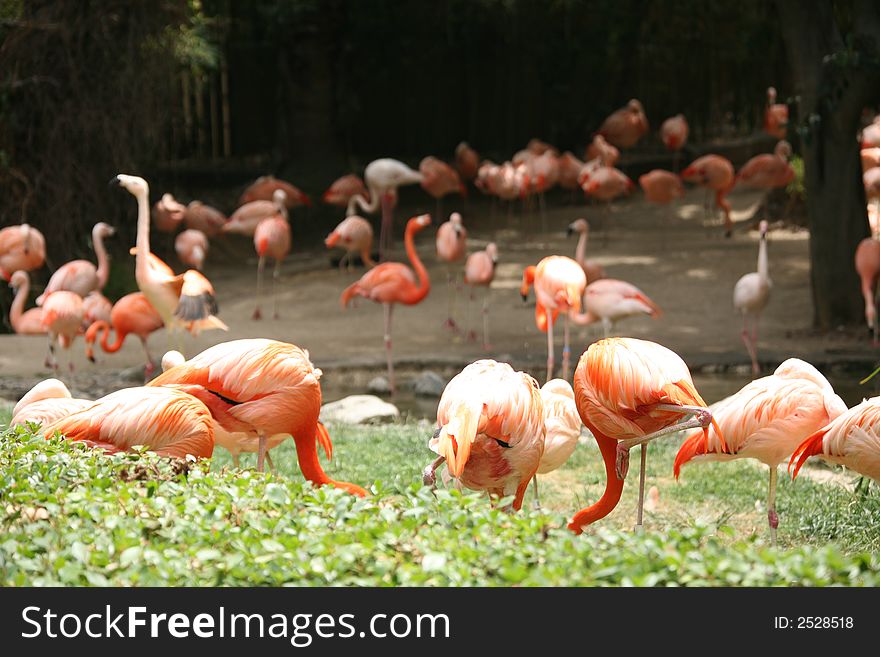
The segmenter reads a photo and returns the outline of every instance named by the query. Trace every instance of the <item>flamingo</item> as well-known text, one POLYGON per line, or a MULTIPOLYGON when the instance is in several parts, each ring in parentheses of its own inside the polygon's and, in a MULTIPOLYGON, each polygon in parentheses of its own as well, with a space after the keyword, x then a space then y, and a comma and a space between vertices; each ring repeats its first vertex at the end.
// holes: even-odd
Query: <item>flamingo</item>
POLYGON ((527 299, 529 285, 534 285, 536 300, 535 322, 539 330, 547 332, 548 355, 546 380, 553 378, 554 361, 554 349, 553 326, 559 312, 564 314, 564 340, 562 366, 562 378, 568 378, 570 356, 569 337, 569 317, 572 312, 577 313, 581 308, 581 301, 586 285, 586 276, 583 269, 576 261, 564 256, 548 256, 540 261, 537 266, 530 266, 524 271, 521 292, 523 300, 527 299))
POLYGON ((880 147, 873 147, 869 148, 864 148, 860 150, 860 156, 863 172, 863 173, 869 169, 877 167, 880 167, 880 147))
POLYGON ((18 269, 10 278, 9 286, 13 291, 14 299, 10 309, 9 319, 14 333, 22 335, 32 335, 43 334, 47 332, 42 323, 43 308, 37 307, 24 311, 24 306, 28 297, 30 284, 27 272, 18 269))
POLYGON ((458 263, 464 259, 466 251, 467 230, 463 227, 461 213, 453 212, 447 221, 439 226, 436 236, 436 252, 439 260, 446 263, 447 273, 448 301, 448 316, 443 327, 455 331, 457 327, 453 317, 455 304, 455 298, 458 285, 458 263))
POLYGON ((207 349, 191 359, 164 372, 151 382, 149 386, 183 385, 207 404, 214 420, 228 432, 244 432, 258 437, 258 454, 257 469, 262 472, 268 437, 278 434, 293 435, 300 468, 305 478, 317 485, 329 484, 360 496, 366 496, 366 490, 353 484, 329 479, 318 461, 317 444, 321 444, 330 459, 332 455, 332 444, 326 429, 318 420, 321 404, 320 370, 313 367, 306 351, 292 344, 264 339, 243 339, 218 344, 207 349))
POLYGON ((569 459, 577 445, 582 426, 571 384, 562 379, 552 379, 544 384, 540 390, 544 412, 544 424, 545 432, 543 453, 536 474, 533 479, 536 501, 539 503, 537 474, 546 474, 559 468, 569 459))
POLYGON ((759 223, 759 245, 757 271, 743 275, 736 283, 733 293, 733 300, 734 306, 743 316, 742 339, 751 358, 753 375, 757 375, 760 371, 757 359, 757 339, 759 318, 768 301, 772 285, 769 275, 767 248, 767 240, 768 224, 765 220, 759 223), (748 328, 748 319, 752 318, 752 328, 750 334, 748 328))
POLYGON ((571 313, 571 320, 580 325, 587 325, 598 321, 602 321, 604 337, 608 338, 616 322, 627 317, 644 314, 656 319, 662 314, 661 310, 647 295, 630 283, 616 279, 604 278, 587 285, 583 293, 583 301, 584 313, 571 313))
POLYGON ((175 276, 169 267, 150 251, 149 234, 150 217, 148 204, 149 186, 143 178, 120 173, 113 181, 124 188, 135 197, 138 203, 137 237, 135 278, 141 291, 156 310, 170 331, 181 326, 195 335, 202 330, 219 329, 228 330, 225 324, 216 317, 217 309, 213 288, 208 280, 196 270, 188 270, 180 276, 175 276))
POLYGON ((579 235, 575 251, 575 261, 581 266, 585 273, 587 285, 606 276, 604 269, 600 264, 595 261, 586 259, 586 249, 590 227, 586 219, 580 218, 568 225, 567 234, 569 237, 576 233, 579 235))
POLYGON ((510 365, 486 359, 477 361, 467 366, 448 383, 440 399, 437 414, 437 430, 429 443, 429 448, 438 455, 437 459, 423 470, 424 485, 434 486, 436 468, 445 461, 450 475, 472 490, 485 490, 493 497, 514 496, 512 508, 520 511, 525 492, 538 467, 544 448, 544 411, 537 382, 526 373, 514 371, 510 365))
POLYGON ((415 272, 402 263, 393 262, 383 263, 369 270, 357 281, 344 290, 340 299, 343 309, 347 306, 353 297, 360 296, 382 304, 384 309, 385 327, 384 339, 386 352, 390 391, 394 395, 395 389, 392 355, 391 328, 393 304, 414 305, 420 303, 430 291, 430 280, 428 274, 415 249, 414 235, 431 224, 431 215, 425 214, 411 218, 407 223, 405 234, 405 244, 406 252, 415 272))
MULTIPOLYGON (((49 346, 45 366, 58 370, 58 363, 55 357, 55 347, 56 343, 68 351, 76 336, 81 330, 84 315, 82 298, 75 293, 62 290, 53 293, 44 299, 42 310, 41 325, 49 335, 49 346)), ((69 369, 73 371, 72 357, 69 362, 69 369)))
POLYGON ((578 177, 585 163, 576 157, 571 151, 566 151, 558 158, 559 176, 559 186, 572 192, 578 188, 578 177))
MULTIPOLYGON (((619 502, 629 464, 629 449, 642 444, 637 528, 642 527, 642 521, 647 443, 659 437, 687 429, 702 428, 705 432, 714 421, 712 414, 695 388, 687 366, 677 354, 657 343, 630 338, 607 338, 592 344, 581 357, 574 376, 575 401, 582 421, 595 437, 604 461, 606 472, 606 489, 599 501, 575 514, 567 527, 580 534, 584 527, 608 515, 619 502)), ((724 444, 724 435, 715 425, 720 442, 724 444)))
POLYGON ((767 88, 767 104, 765 109, 763 129, 766 133, 778 139, 785 139, 789 117, 789 110, 786 104, 776 103, 777 92, 774 87, 767 88))
POLYGON ((436 210, 439 217, 442 213, 442 198, 448 194, 460 193, 462 197, 466 197, 467 193, 465 186, 456 170, 446 163, 433 156, 427 156, 420 161, 419 170, 422 175, 421 186, 426 192, 436 200, 436 210))
POLYGON ((209 247, 208 237, 201 230, 193 229, 187 229, 178 234, 175 239, 175 250, 180 261, 187 266, 193 267, 197 270, 201 272, 209 247))
POLYGON ((848 410, 804 440, 795 450, 789 462, 789 471, 793 469, 792 478, 796 478, 802 466, 809 458, 814 456, 831 463, 842 465, 860 474, 880 482, 880 397, 873 397, 848 410))
MULTIPOLYGON (((618 169, 606 166, 601 166, 590 171, 587 178, 582 175, 583 182, 581 186, 585 196, 591 196, 605 202, 604 211, 606 217, 610 212, 610 204, 615 198, 628 193, 635 187, 633 181, 618 169)), ((603 230, 603 236, 607 241, 607 232, 603 230)))
POLYGON ((466 142, 462 141, 457 146, 455 150, 455 163, 458 173, 463 180, 473 180, 477 177, 480 160, 477 152, 466 142))
POLYGON ((373 230, 371 224, 365 219, 356 215, 349 215, 325 238, 325 247, 332 248, 339 246, 345 249, 345 253, 339 262, 339 268, 341 272, 344 263, 348 264, 349 272, 351 269, 351 263, 355 253, 359 254, 365 266, 371 268, 376 265, 371 256, 371 252, 373 237, 373 230))
POLYGON ((285 203, 287 208, 291 209, 303 205, 310 208, 312 204, 310 198, 297 187, 288 182, 270 175, 260 177, 244 190, 239 200, 239 206, 255 201, 272 201, 277 190, 285 192, 285 203))
POLYGON ((354 215, 358 209, 371 214, 375 212, 381 204, 382 208, 382 219, 379 243, 380 260, 384 259, 385 255, 392 245, 393 209, 396 204, 398 188, 403 185, 422 183, 423 175, 419 172, 413 170, 401 162, 390 158, 383 158, 372 161, 365 169, 364 177, 370 196, 369 203, 364 196, 359 194, 352 197, 349 202, 346 215, 354 215))
POLYGON ((593 137, 590 143, 585 150, 585 160, 588 161, 598 160, 599 166, 615 167, 620 157, 620 151, 613 145, 606 140, 602 135, 597 133, 593 137))
POLYGON ((91 362, 95 362, 93 345, 100 335, 100 345, 105 353, 114 353, 120 350, 128 334, 136 335, 141 341, 146 359, 145 364, 145 378, 149 379, 155 369, 148 348, 147 342, 149 335, 158 330, 164 325, 160 315, 141 292, 135 292, 122 297, 112 307, 109 321, 97 321, 88 328, 84 338, 86 345, 86 356, 91 362), (115 332, 115 340, 112 344, 108 340, 111 327, 115 332))
POLYGON ((322 199, 324 203, 341 207, 346 207, 353 196, 358 195, 362 195, 366 196, 368 193, 365 185, 362 179, 358 176, 354 174, 350 174, 341 177, 334 181, 324 193, 322 199))
POLYGON ((96 291, 91 291, 83 300, 83 310, 84 314, 83 323, 83 330, 87 329, 90 325, 98 321, 110 321, 110 315, 113 305, 111 301, 101 293, 96 291))
POLYGON ((489 342, 489 296, 498 258, 498 251, 495 243, 488 243, 484 250, 475 252, 469 255, 465 263, 464 282, 471 287, 468 303, 468 323, 469 329, 467 334, 469 339, 475 339, 475 333, 470 328, 470 304, 473 300, 474 288, 480 286, 485 288, 483 307, 482 311, 483 321, 483 348, 488 350, 491 346, 489 342))
POLYGON ((876 207, 880 207, 880 167, 874 167, 867 170, 863 173, 863 183, 867 200, 874 203, 876 207))
POLYGON ((861 289, 865 304, 865 317, 868 327, 873 333, 874 344, 878 343, 877 292, 878 278, 880 278, 880 241, 872 237, 862 239, 857 248, 855 254, 855 267, 861 280, 861 289))
MULTIPOLYGON (((788 160, 792 152, 790 144, 783 140, 777 143, 773 154, 762 154, 749 159, 738 172, 734 184, 743 184, 750 187, 769 191, 773 189, 785 187, 794 180, 796 175, 788 160)), ((763 208, 766 214, 767 207, 766 202, 763 208)))
POLYGON ((617 110, 607 117, 597 132, 613 145, 619 148, 632 148, 649 130, 648 122, 641 103, 635 99, 631 99, 625 106, 617 110))
POLYGON ((81 441, 92 447, 97 447, 109 452, 127 451, 136 445, 144 445, 160 456, 182 458, 189 456, 208 459, 213 454, 214 440, 210 414, 205 404, 184 390, 171 387, 134 387, 120 390, 98 399, 85 408, 43 426, 42 433, 47 439, 57 432, 70 441, 81 441))
POLYGON ((215 237, 222 233, 228 221, 226 215, 219 210, 198 200, 193 200, 186 207, 183 218, 184 223, 188 229, 199 231, 209 238, 215 237))
POLYGON ((92 291, 101 291, 106 284, 109 274, 109 259, 103 243, 104 238, 115 235, 115 228, 101 221, 93 226, 92 235, 93 246, 97 257, 97 266, 89 261, 81 259, 68 262, 57 269, 51 277, 43 293, 36 300, 36 304, 41 306, 46 298, 54 292, 64 290, 73 292, 81 297, 85 297, 92 291))
POLYGON ((42 267, 45 261, 45 239, 41 232, 28 224, 21 224, 0 229, 0 277, 8 281, 12 273, 19 270, 28 272, 42 267))
POLYGON ((775 504, 778 465, 787 460, 804 439, 830 422, 847 410, 845 403, 836 395, 827 379, 810 364, 799 359, 791 358, 782 363, 772 375, 756 379, 718 405, 713 411, 714 419, 726 439, 721 442, 714 428, 693 433, 681 445, 674 462, 674 477, 679 478, 682 466, 691 461, 726 461, 741 458, 753 458, 769 466, 768 520, 772 545, 776 545, 778 521, 775 504))
POLYGON ((543 155, 548 152, 555 155, 558 155, 558 149, 538 138, 531 138, 526 146, 526 150, 537 156, 543 155))
POLYGON ((667 149, 674 152, 674 157, 673 168, 677 170, 677 164, 680 153, 687 140, 689 133, 689 128, 688 123, 683 114, 679 114, 665 120, 661 125, 660 132, 660 137, 667 149))
POLYGON ((173 195, 169 193, 165 193, 153 206, 152 211, 152 222, 156 229, 163 232, 175 233, 183 220, 187 207, 176 200, 173 195))
POLYGON ((730 217, 731 206, 725 197, 732 188, 735 182, 734 168, 730 161, 723 157, 715 154, 709 154, 696 159, 686 168, 681 173, 681 177, 684 181, 695 183, 715 192, 716 205, 722 209, 724 214, 724 221, 725 237, 730 237, 732 233, 732 221, 730 217))
POLYGON ((20 399, 13 409, 10 426, 33 422, 46 426, 64 417, 87 407, 94 403, 90 400, 73 398, 68 388, 58 379, 50 378, 39 382, 20 399))
POLYGON ((880 121, 880 117, 875 116, 874 121, 863 129, 860 142, 861 148, 863 149, 880 147, 880 121))
POLYGON ((663 227, 661 234, 661 244, 665 247, 666 235, 675 217, 671 204, 675 200, 684 197, 684 188, 680 177, 671 172, 659 169, 655 169, 639 177, 639 184, 643 190, 647 201, 660 205, 667 205, 669 218, 667 221, 668 227, 663 227))
POLYGON ((291 230, 288 222, 287 211, 285 204, 285 192, 279 189, 275 191, 274 201, 278 210, 277 214, 260 222, 256 229, 254 236, 254 245, 259 258, 258 264, 257 287, 257 304, 252 317, 255 321, 261 318, 260 306, 262 291, 262 279, 265 260, 268 257, 274 259, 273 284, 272 288, 273 302, 273 318, 278 319, 276 286, 279 278, 282 262, 290 252, 291 244, 291 230))
POLYGON ((277 215, 280 211, 277 201, 273 200, 258 200, 249 202, 236 209, 222 228, 222 233, 234 233, 253 238, 257 227, 263 220, 277 215))

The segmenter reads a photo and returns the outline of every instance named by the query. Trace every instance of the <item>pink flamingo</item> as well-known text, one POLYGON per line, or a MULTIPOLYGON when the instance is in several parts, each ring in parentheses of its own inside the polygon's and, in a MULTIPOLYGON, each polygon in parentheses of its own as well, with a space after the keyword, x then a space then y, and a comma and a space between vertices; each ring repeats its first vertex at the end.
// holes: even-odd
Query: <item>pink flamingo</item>
POLYGON ((680 151, 687 141, 689 133, 689 128, 688 123, 683 114, 678 114, 667 119, 661 124, 660 133, 661 139, 667 149, 673 151, 680 151))
POLYGON ((568 225, 567 234, 569 237, 576 233, 579 235, 575 253, 575 261, 583 268, 586 278, 587 285, 599 279, 605 278, 605 272, 603 267, 595 261, 586 259, 586 251, 590 227, 586 219, 580 218, 568 225))
POLYGON ((725 461, 742 458, 753 458, 769 466, 768 520, 772 544, 776 544, 778 521, 775 503, 778 465, 787 460, 803 440, 848 410, 845 403, 835 394, 831 385, 812 365, 793 357, 782 363, 773 374, 753 381, 718 405, 712 413, 724 440, 720 439, 715 427, 696 432, 686 439, 677 453, 674 464, 674 473, 677 480, 680 475, 681 466, 691 461, 725 461))
POLYGON ((68 262, 57 269, 50 279, 43 293, 36 300, 36 305, 42 305, 45 299, 54 292, 64 290, 73 292, 79 296, 84 297, 94 290, 101 291, 106 284, 109 274, 109 259, 103 243, 104 238, 111 236, 115 233, 115 229, 106 223, 100 222, 93 227, 92 234, 93 245, 97 258, 97 266, 89 261, 80 259, 68 262))
POLYGON ((200 231, 207 237, 212 238, 217 236, 223 232, 228 220, 225 214, 219 210, 198 200, 194 200, 189 203, 184 212, 184 216, 183 220, 186 226, 190 229, 200 231))
POLYGON ((183 264, 201 271, 203 267, 204 261, 209 248, 209 244, 208 239, 204 232, 194 229, 188 229, 178 234, 175 239, 175 250, 179 259, 183 264))
POLYGON ((390 390, 394 395, 395 389, 392 355, 391 328, 393 304, 415 305, 422 301, 430 291, 430 280, 426 269, 419 258, 415 248, 414 235, 431 224, 431 215, 425 214, 411 218, 407 223, 405 234, 405 244, 406 252, 415 272, 402 263, 393 262, 383 263, 369 270, 357 281, 344 290, 340 300, 344 309, 354 296, 360 296, 382 304, 384 309, 385 327, 384 339, 386 351, 390 390))
POLYGON ((303 205, 310 208, 312 204, 309 197, 293 184, 270 175, 260 177, 243 192, 239 200, 239 206, 255 201, 273 201, 276 191, 280 190, 285 193, 285 203, 287 208, 291 209, 303 205))
POLYGON ((258 320, 262 318, 260 307, 262 295, 262 281, 265 258, 272 258, 275 262, 272 291, 273 301, 273 318, 278 320, 276 284, 279 278, 282 262, 290 252, 291 244, 291 232, 287 216, 287 209, 284 202, 285 191, 276 190, 274 200, 278 209, 277 214, 260 222, 255 231, 254 238, 255 249, 259 257, 257 281, 257 304, 251 319, 258 320))
MULTIPOLYGON (((279 203, 275 200, 257 200, 246 203, 235 210, 220 232, 237 234, 253 238, 257 227, 263 220, 275 216, 279 211, 279 203)), ((279 190, 278 200, 282 198, 283 190, 279 190)))
MULTIPOLYGON (((582 187, 585 196, 590 196, 604 202, 604 214, 606 219, 610 212, 611 202, 616 198, 628 193, 636 187, 631 179, 618 169, 606 166, 600 166, 589 174, 588 178, 583 182, 582 187)), ((607 228, 603 232, 603 241, 607 241, 607 228)))
POLYGON ((21 224, 0 229, 0 275, 3 279, 8 281, 12 273, 19 270, 28 272, 42 267, 45 261, 45 239, 40 231, 27 224, 21 224))
POLYGON ((863 129, 860 142, 862 149, 880 147, 880 116, 877 116, 872 123, 863 129))
POLYGON ((765 110, 763 127, 765 132, 778 139, 785 139, 789 115, 788 105, 776 103, 777 92, 774 87, 767 88, 767 104, 765 110))
POLYGON ((760 371, 757 359, 757 346, 758 324, 761 313, 766 306, 768 301, 772 284, 769 275, 767 248, 767 240, 768 224, 765 220, 759 223, 759 246, 757 272, 748 273, 741 277, 734 286, 733 297, 734 306, 743 316, 743 325, 742 338, 751 358, 753 375, 757 375, 760 371), (751 334, 748 329, 748 319, 752 319, 751 334))
POLYGON ((176 200, 173 195, 169 193, 165 193, 154 205, 152 209, 152 222, 156 229, 163 232, 175 232, 183 221, 187 207, 176 200))
POLYGON ((597 132, 608 140, 613 145, 620 148, 632 148, 649 130, 648 122, 641 103, 635 99, 631 99, 625 106, 617 110, 607 117, 597 132))
POLYGON ((9 320, 15 334, 28 335, 46 334, 46 329, 42 323, 43 308, 37 307, 24 311, 24 307, 28 296, 30 284, 27 272, 18 269, 10 278, 9 287, 13 290, 14 298, 10 309, 9 320))
POLYGON ((161 316, 140 291, 122 297, 114 304, 108 321, 100 320, 92 324, 85 333, 86 356, 91 362, 95 362, 93 345, 100 335, 100 345, 105 353, 115 353, 121 348, 128 334, 136 335, 141 341, 146 359, 145 364, 145 379, 149 379, 155 369, 148 348, 147 340, 150 335, 164 326, 161 316), (111 328, 115 331, 115 340, 111 344, 108 339, 111 328))
POLYGON ((864 172, 871 168, 880 167, 880 147, 872 147, 870 148, 864 148, 860 150, 860 156, 863 172, 864 172))
POLYGON ((672 202, 684 196, 684 187, 680 177, 671 172, 659 169, 655 169, 639 177, 639 184, 644 192, 646 200, 652 203, 667 206, 667 227, 664 227, 661 233, 661 243, 665 246, 666 234, 675 218, 674 211, 671 205, 672 202))
POLYGON ((464 259, 466 251, 467 232, 462 223, 462 217, 457 211, 450 215, 449 220, 439 226, 436 236, 436 251, 438 259, 446 264, 447 272, 448 302, 448 316, 443 326, 451 330, 456 331, 457 327, 453 317, 455 304, 455 298, 458 286, 458 263, 464 259))
POLYGON ((49 378, 38 383, 22 397, 14 407, 10 426, 32 422, 47 426, 58 420, 71 414, 89 407, 94 403, 92 400, 73 398, 68 388, 59 379, 49 378))
POLYGON ((877 293, 878 278, 880 280, 880 241, 872 237, 862 239, 855 252, 855 267, 861 281, 861 289, 865 304, 865 317, 868 327, 873 333, 873 340, 876 345, 878 340, 877 293))
POLYGON ((724 214, 724 221, 725 237, 731 237, 733 224, 730 215, 731 206, 725 197, 732 188, 735 181, 734 167, 730 161, 720 155, 710 154, 696 159, 681 173, 681 177, 684 181, 698 184, 715 192, 716 205, 722 209, 724 214))
POLYGON ((342 207, 346 207, 353 196, 358 195, 362 195, 366 196, 368 193, 365 185, 362 179, 358 176, 354 174, 349 174, 339 178, 332 183, 322 196, 323 202, 327 204, 342 207))
POLYGON ((83 300, 83 309, 84 313, 83 330, 87 329, 90 325, 97 321, 109 321, 113 303, 98 291, 91 291, 83 300))
MULTIPOLYGON (((741 184, 751 187, 769 191, 773 189, 785 187, 795 179, 795 172, 788 161, 792 151, 790 144, 783 140, 777 143, 773 154, 762 154, 749 159, 738 172, 734 184, 741 184)), ((765 202, 764 211, 766 216, 767 206, 765 202)))
POLYGON ((466 197, 467 191, 465 186, 456 170, 446 163, 433 156, 429 156, 422 159, 419 166, 419 170, 422 175, 421 187, 436 200, 438 217, 442 215, 442 198, 448 194, 459 193, 462 197, 466 197))
POLYGON ((598 160, 601 166, 614 167, 620 158, 620 152, 615 146, 611 144, 600 134, 596 134, 587 148, 585 152, 585 161, 598 160))
MULTIPOLYGON (((59 344, 64 350, 69 350, 76 336, 81 330, 84 315, 82 298, 78 294, 68 291, 63 290, 52 293, 43 299, 41 324, 49 336, 49 346, 45 366, 50 367, 58 371, 58 362, 55 356, 55 344, 59 344)), ((69 361, 69 369, 73 371, 72 356, 69 361)))
POLYGON ((466 142, 462 141, 457 146, 455 150, 455 162, 457 171, 464 181, 474 180, 477 176, 480 161, 478 153, 466 142))
POLYGON ((491 348, 489 341, 489 296, 498 258, 498 251, 495 243, 488 243, 485 250, 477 251, 469 255, 465 263, 464 282, 471 287, 468 303, 468 339, 476 339, 475 332, 470 329, 470 305, 473 300, 474 288, 479 286, 485 288, 482 313, 483 319, 483 349, 491 348))
POLYGON ((544 448, 540 463, 533 480, 536 502, 540 506, 538 490, 538 474, 547 474, 561 467, 572 455, 578 443, 582 425, 575 401, 573 387, 564 379, 552 379, 544 384, 540 390, 544 414, 544 448))
POLYGON ((587 325, 598 321, 602 321, 604 337, 608 338, 616 322, 627 317, 643 314, 656 319, 661 316, 662 311, 651 299, 635 286, 627 282, 614 279, 604 278, 587 285, 583 293, 583 301, 584 313, 571 313, 571 320, 580 325, 587 325))
POLYGON ((339 262, 339 269, 342 270, 343 264, 347 262, 349 270, 351 270, 351 264, 354 254, 359 254, 365 266, 370 268, 376 265, 371 256, 371 252, 373 237, 373 228, 367 220, 357 215, 352 215, 345 218, 325 239, 325 247, 332 248, 339 246, 346 250, 339 262))
POLYGON ((559 176, 559 186, 564 189, 571 191, 575 190, 579 187, 578 183, 578 179, 580 172, 584 165, 584 162, 576 157, 571 151, 566 151, 558 158, 559 176))

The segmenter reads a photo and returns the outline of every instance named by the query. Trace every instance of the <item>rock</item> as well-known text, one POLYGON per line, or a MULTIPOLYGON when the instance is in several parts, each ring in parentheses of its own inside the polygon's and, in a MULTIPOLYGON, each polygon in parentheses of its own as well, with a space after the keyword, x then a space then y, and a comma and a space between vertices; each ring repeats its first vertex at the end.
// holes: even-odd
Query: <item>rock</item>
POLYGON ((366 424, 393 420, 399 417, 400 413, 396 406, 372 395, 352 395, 334 402, 327 403, 322 406, 320 417, 322 421, 329 421, 350 424, 366 424))
POLYGON ((369 381, 367 388, 368 392, 376 394, 390 394, 391 390, 389 382, 387 378, 383 376, 378 376, 369 381))
POLYGON ((446 386, 446 381, 435 372, 428 370, 421 373, 414 381, 414 391, 417 396, 432 397, 440 398, 446 386))
POLYGON ((119 378, 125 381, 137 382, 142 385, 144 381, 144 373, 145 369, 143 364, 139 364, 122 370, 119 373, 119 378))

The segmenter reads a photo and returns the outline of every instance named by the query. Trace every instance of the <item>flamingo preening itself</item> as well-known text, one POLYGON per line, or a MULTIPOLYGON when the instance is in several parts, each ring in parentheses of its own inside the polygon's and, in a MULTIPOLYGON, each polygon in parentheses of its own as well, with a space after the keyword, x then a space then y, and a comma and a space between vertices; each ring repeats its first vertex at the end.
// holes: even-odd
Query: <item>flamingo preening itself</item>
POLYGON ((757 354, 758 323, 762 312, 768 302, 772 284, 769 275, 767 248, 768 223, 762 220, 759 225, 759 247, 757 267, 757 271, 746 274, 739 279, 734 287, 733 296, 734 307, 743 315, 743 322, 742 339, 750 355, 753 375, 757 375, 760 371, 757 354), (750 331, 748 326, 750 318, 752 325, 750 331))
POLYGON ((373 228, 367 220, 357 215, 349 215, 325 238, 325 246, 329 248, 340 247, 345 250, 345 254, 340 258, 339 265, 340 272, 346 263, 349 270, 351 270, 351 263, 355 254, 359 254, 365 267, 374 267, 376 264, 371 255, 371 251, 373 239, 373 228))
POLYGON ((0 277, 8 281, 13 272, 20 270, 27 272, 40 268, 45 262, 45 239, 40 231, 25 223, 24 223, 19 225, 6 227, 0 230, 0 277))
POLYGON ((401 263, 393 262, 382 263, 367 272, 357 281, 344 290, 339 301, 344 309, 354 297, 360 296, 382 304, 384 309, 385 325, 384 339, 386 351, 389 385, 393 395, 395 390, 395 383, 393 367, 391 334, 392 312, 394 304, 415 305, 422 301, 430 291, 430 281, 427 271, 416 252, 414 240, 415 234, 431 224, 431 215, 425 214, 411 218, 407 223, 405 234, 405 248, 413 269, 401 263))
POLYGON ((685 182, 695 183, 715 192, 715 204, 723 210, 724 237, 731 237, 733 225, 730 215, 731 207, 726 196, 734 186, 735 180, 735 172, 732 163, 724 157, 714 154, 709 154, 696 159, 680 173, 681 177, 685 182))
POLYGON ((33 422, 47 426, 58 420, 93 404, 92 400, 73 398, 68 388, 60 380, 52 378, 39 382, 18 401, 13 409, 10 426, 33 422))

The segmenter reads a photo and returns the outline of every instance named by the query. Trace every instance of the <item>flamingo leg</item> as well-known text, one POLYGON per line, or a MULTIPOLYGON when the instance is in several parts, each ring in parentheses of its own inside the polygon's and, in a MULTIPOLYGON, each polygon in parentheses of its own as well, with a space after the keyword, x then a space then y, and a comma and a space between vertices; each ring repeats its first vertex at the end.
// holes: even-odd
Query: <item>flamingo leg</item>
POLYGON ((466 323, 467 329, 465 335, 467 340, 475 340, 475 333, 473 329, 471 310, 472 303, 474 299, 474 289, 472 285, 468 296, 466 318, 466 323))
POLYGON ((252 320, 258 320, 262 318, 260 306, 262 298, 262 281, 265 258, 261 255, 258 262, 257 285, 256 295, 257 299, 257 304, 252 316, 252 320))
POLYGON ((149 381, 155 369, 148 348, 147 341, 146 337, 141 337, 141 340, 146 359, 145 364, 145 381, 149 381))
POLYGON ((390 251, 392 239, 391 233, 393 226, 393 208, 390 200, 387 195, 383 193, 381 201, 382 213, 382 218, 380 234, 379 257, 379 261, 385 261, 389 250, 390 251))
POLYGON ((746 347, 752 362, 752 370, 753 374, 757 374, 759 370, 757 360, 757 356, 753 345, 751 339, 748 328, 748 315, 744 314, 743 321, 742 339, 746 347))
POLYGON ((457 328, 453 316, 454 308, 455 286, 453 270, 450 264, 447 268, 447 318, 442 326, 454 332, 457 328))
POLYGON ((553 328, 553 319, 552 310, 548 309, 547 316, 548 355, 547 362, 547 373, 545 382, 551 380, 554 367, 554 351, 553 328))
POLYGON ((760 366, 757 359, 758 348, 757 344, 758 334, 758 323, 759 319, 756 315, 753 320, 753 325, 751 337, 753 362, 752 367, 753 375, 757 376, 760 372, 760 366))
POLYGON ((270 451, 268 450, 267 450, 265 455, 267 464, 270 471, 270 472, 275 473, 276 469, 272 460, 270 451))
POLYGON ((489 300, 490 288, 486 286, 486 290, 484 294, 483 311, 482 309, 483 321, 483 346, 484 350, 492 349, 489 340, 489 300))
POLYGON ((240 469, 240 459, 239 454, 235 453, 231 453, 233 464, 233 465, 236 469, 240 469))
POLYGON ((266 437, 262 432, 259 435, 258 449, 257 464, 257 472, 263 472, 264 468, 264 460, 266 453, 266 437))
POLYGON ((273 303, 273 319, 279 319, 279 315, 278 311, 276 285, 280 277, 281 265, 281 260, 276 260, 273 275, 272 289, 273 303))
POLYGON ((532 479, 535 495, 535 508, 540 509, 541 507, 539 495, 539 491, 538 484, 537 475, 534 475, 532 479))
POLYGON ((646 471, 646 461, 648 444, 642 444, 640 451, 640 471, 639 492, 639 496, 637 512, 637 523, 635 528, 638 533, 643 530, 643 516, 644 498, 646 471))
POLYGON ((391 393, 393 396, 396 390, 393 367, 391 329, 393 305, 388 302, 382 305, 384 309, 385 327, 384 339, 386 351, 389 385, 391 393))
POLYGON ((422 477, 424 486, 436 487, 436 477, 435 470, 445 461, 445 457, 440 456, 423 469, 422 477))
POLYGON ((564 343, 562 357, 562 378, 567 380, 570 366, 570 351, 569 338, 570 334, 569 315, 566 313, 564 317, 563 326, 564 343))
POLYGON ((768 503, 768 522, 770 529, 771 545, 776 548, 777 542, 778 516, 776 510, 775 500, 776 496, 777 472, 777 468, 774 464, 770 469, 768 503))

